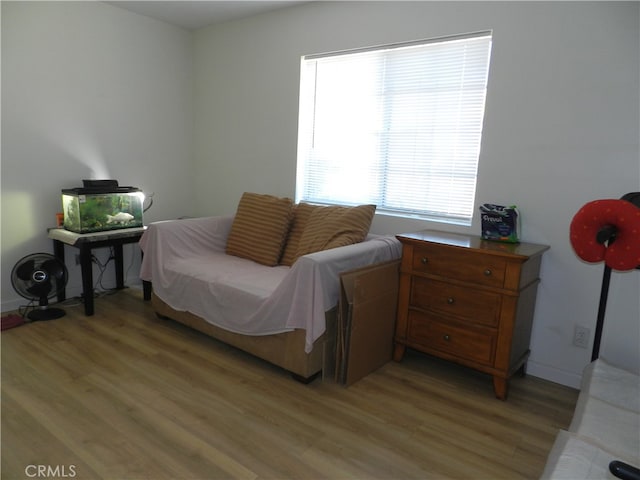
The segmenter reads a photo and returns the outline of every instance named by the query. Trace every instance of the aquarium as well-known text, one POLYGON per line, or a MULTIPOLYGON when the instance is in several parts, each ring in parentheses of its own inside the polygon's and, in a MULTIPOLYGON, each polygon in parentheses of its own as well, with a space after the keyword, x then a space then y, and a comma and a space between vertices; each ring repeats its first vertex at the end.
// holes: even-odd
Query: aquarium
POLYGON ((143 208, 144 194, 138 189, 134 187, 111 186, 101 187, 62 189, 62 201, 64 220, 63 225, 65 229, 78 233, 88 233, 143 226, 143 208))

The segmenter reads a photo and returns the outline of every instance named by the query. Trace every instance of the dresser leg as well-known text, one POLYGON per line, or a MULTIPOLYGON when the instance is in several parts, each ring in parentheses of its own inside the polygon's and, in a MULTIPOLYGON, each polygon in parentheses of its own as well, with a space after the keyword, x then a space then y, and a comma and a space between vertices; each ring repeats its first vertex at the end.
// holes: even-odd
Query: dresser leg
POLYGON ((396 343, 394 349, 393 357, 394 361, 399 362, 401 361, 404 355, 405 351, 405 345, 396 343))
POLYGON ((507 396, 508 386, 508 379, 495 376, 493 376, 493 380, 494 392, 496 397, 501 400, 506 400, 507 396))

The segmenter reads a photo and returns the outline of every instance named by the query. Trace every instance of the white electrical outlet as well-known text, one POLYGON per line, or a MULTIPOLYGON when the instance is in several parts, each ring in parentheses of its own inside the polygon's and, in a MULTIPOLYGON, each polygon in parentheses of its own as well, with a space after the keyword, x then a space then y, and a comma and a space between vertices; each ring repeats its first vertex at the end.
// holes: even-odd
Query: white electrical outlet
POLYGON ((588 348, 589 344, 590 334, 590 329, 584 326, 576 325, 574 331, 573 345, 579 347, 584 348, 588 348))

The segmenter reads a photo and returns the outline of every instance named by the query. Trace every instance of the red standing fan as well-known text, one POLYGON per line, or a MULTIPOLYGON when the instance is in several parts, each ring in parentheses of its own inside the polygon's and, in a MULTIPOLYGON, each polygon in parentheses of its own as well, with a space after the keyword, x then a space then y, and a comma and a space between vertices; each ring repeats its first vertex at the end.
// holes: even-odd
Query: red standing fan
MULTIPOLYGON (((572 246, 579 257, 585 261, 594 263, 604 261, 605 263, 591 362, 595 361, 599 356, 600 342, 603 329, 610 279, 612 270, 626 271, 640 268, 640 191, 624 195, 620 200, 595 200, 584 205, 575 215, 570 225, 570 238, 572 246)), ((640 480, 640 469, 619 460, 612 460, 609 465, 610 472, 616 477, 627 480, 640 480)))

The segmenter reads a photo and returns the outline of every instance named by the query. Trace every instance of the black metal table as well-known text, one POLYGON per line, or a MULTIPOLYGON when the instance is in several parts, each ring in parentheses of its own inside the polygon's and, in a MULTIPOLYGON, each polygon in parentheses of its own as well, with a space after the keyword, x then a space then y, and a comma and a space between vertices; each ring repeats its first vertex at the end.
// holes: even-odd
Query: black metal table
MULTIPOLYGON (((92 249, 104 247, 112 247, 114 252, 116 279, 116 289, 124 289, 123 248, 123 244, 137 243, 147 227, 138 227, 83 234, 74 233, 63 228, 52 228, 48 230, 48 237, 53 240, 54 255, 64 263, 64 245, 68 245, 79 249, 83 294, 86 316, 94 315, 94 291, 93 286, 92 249)), ((66 297, 66 291, 62 290, 58 295, 58 301, 64 301, 66 297)))

